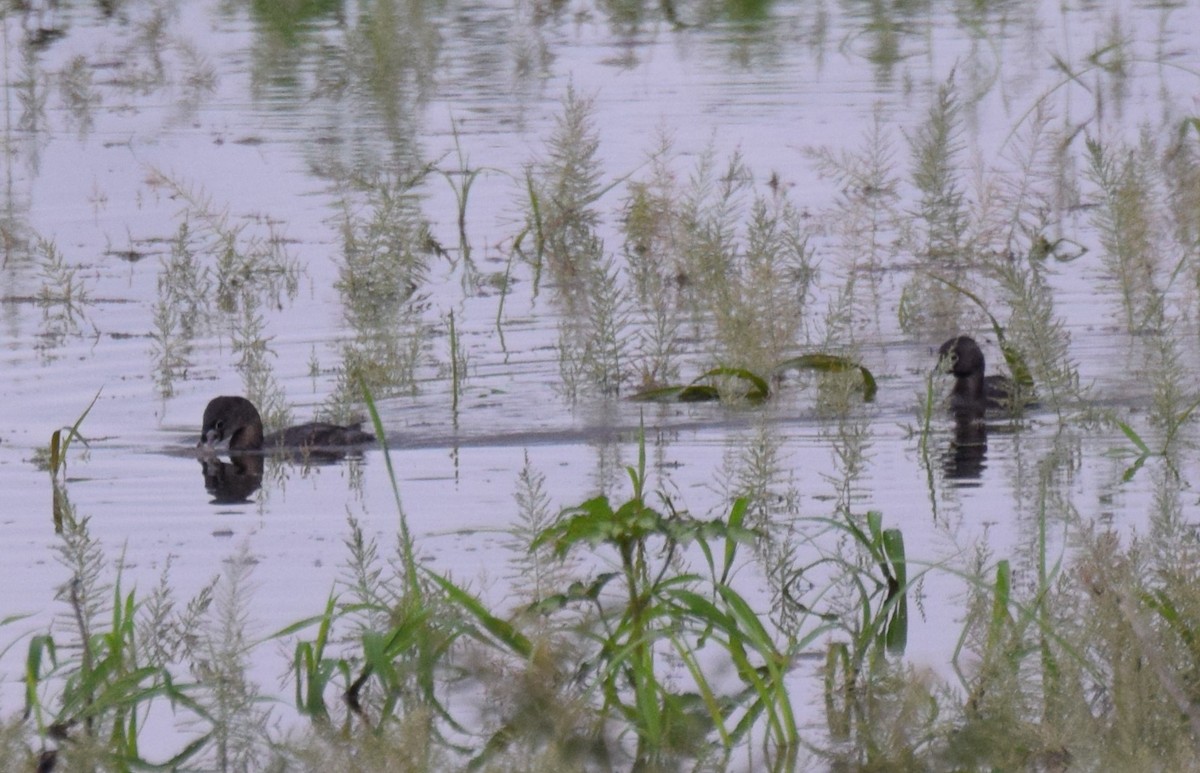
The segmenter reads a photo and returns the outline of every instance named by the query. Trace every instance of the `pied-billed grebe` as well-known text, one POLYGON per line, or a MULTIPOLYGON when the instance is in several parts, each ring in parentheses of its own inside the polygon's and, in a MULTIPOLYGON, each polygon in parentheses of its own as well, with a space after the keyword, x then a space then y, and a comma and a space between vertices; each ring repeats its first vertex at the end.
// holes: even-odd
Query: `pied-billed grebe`
POLYGON ((1015 386, 1011 379, 1002 375, 985 376, 985 359, 983 353, 975 340, 967 336, 958 336, 945 342, 939 349, 939 365, 949 371, 955 378, 955 384, 951 393, 950 410, 959 418, 981 418, 987 409, 1010 408, 1016 392, 1015 386))
POLYGON ((264 436, 260 414, 251 401, 239 396, 220 396, 211 400, 205 409, 199 446, 213 447, 227 440, 230 452, 278 449, 302 450, 309 449, 327 449, 367 444, 376 441, 374 436, 360 430, 358 424, 343 426, 320 422, 315 422, 287 428, 264 436))

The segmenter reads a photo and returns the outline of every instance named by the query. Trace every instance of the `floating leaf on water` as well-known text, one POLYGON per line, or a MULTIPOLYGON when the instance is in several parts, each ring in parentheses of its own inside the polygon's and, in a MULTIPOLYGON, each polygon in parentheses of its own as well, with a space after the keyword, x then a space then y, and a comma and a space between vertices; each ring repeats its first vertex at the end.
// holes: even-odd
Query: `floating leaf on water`
POLYGON ((866 367, 855 361, 838 355, 823 353, 811 353, 786 360, 775 367, 777 373, 792 369, 805 369, 828 373, 842 372, 856 369, 860 371, 863 381, 863 401, 872 402, 877 394, 877 383, 872 373, 866 367))
POLYGON ((693 402, 716 401, 720 399, 720 395, 719 390, 715 387, 710 385, 692 384, 680 390, 677 398, 679 402, 693 402))
POLYGON ((678 385, 644 390, 633 395, 629 399, 633 401, 669 403, 680 402, 696 402, 715 401, 720 399, 719 391, 713 386, 693 384, 686 386, 678 385))
POLYGON ((630 400, 645 402, 678 402, 682 403, 716 401, 720 400, 721 392, 717 386, 700 381, 720 377, 732 377, 748 383, 750 387, 741 397, 752 402, 761 402, 767 399, 770 393, 769 386, 764 379, 750 371, 738 368, 719 367, 709 370, 687 385, 678 385, 644 390, 631 396, 630 400))
POLYGON ((750 388, 743 396, 747 399, 756 402, 766 400, 770 395, 770 390, 767 381, 751 371, 741 368, 719 367, 710 370, 700 376, 696 381, 707 378, 720 377, 732 377, 748 382, 750 388))

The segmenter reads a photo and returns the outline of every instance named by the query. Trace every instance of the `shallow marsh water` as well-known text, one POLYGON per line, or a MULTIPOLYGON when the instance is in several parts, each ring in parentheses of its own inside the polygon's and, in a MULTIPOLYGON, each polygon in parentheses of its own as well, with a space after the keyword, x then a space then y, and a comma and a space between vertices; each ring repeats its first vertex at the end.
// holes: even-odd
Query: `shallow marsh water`
MULTIPOLYGON (((761 483, 778 497, 777 518, 876 510, 903 532, 910 561, 935 567, 918 586, 907 657, 946 678, 964 611, 962 573, 981 555, 1010 560, 1028 585, 1046 485, 1080 520, 1129 538, 1149 534, 1167 463, 1154 458, 1126 477, 1136 453, 1114 416, 1156 444, 1166 430, 1152 421, 1162 396, 1145 353, 1163 341, 1173 348, 1178 410, 1195 394, 1198 252, 1186 219, 1178 216, 1179 244, 1159 233, 1143 242, 1162 256, 1117 260, 1095 213, 1105 203, 1086 167, 1085 136, 1109 145, 1121 159, 1142 133, 1161 144, 1200 136, 1184 122, 1200 110, 1196 8, 1015 3, 980 7, 936 3, 886 12, 850 3, 676 6, 677 26, 656 6, 339 3, 295 23, 265 14, 259 4, 129 2, 4 12, 5 104, 0 440, 0 615, 33 615, 1 630, 8 638, 64 623, 47 472, 36 461, 54 429, 72 423, 100 391, 67 462, 69 500, 131 584, 152 588, 165 568, 182 598, 198 591, 244 549, 254 563, 251 626, 260 637, 321 610, 346 558, 347 513, 387 544, 398 521, 381 453, 318 468, 271 461, 262 490, 248 503, 212 505, 191 452, 208 398, 246 392, 270 401, 274 421, 363 410, 343 376, 350 357, 369 370, 419 555, 505 610, 528 599, 510 595, 519 477, 528 462, 556 510, 604 492, 621 501, 644 421, 654 485, 700 516, 722 515, 751 474, 753 451, 765 442, 778 448, 761 483), (626 399, 642 385, 647 310, 628 292, 615 341, 617 390, 600 389, 578 357, 570 274, 534 264, 527 178, 550 164, 569 89, 587 101, 601 175, 596 229, 618 286, 632 287, 626 252, 632 184, 651 180, 662 133, 672 140, 665 164, 681 198, 707 151, 720 171, 736 153, 751 179, 738 201, 744 230, 751 196, 793 204, 816 275, 802 294, 804 316, 773 360, 824 349, 853 356, 880 379, 877 400, 838 409, 840 385, 815 374, 783 381, 768 404, 645 404, 626 399), (1003 362, 986 318, 960 295, 918 283, 931 258, 913 251, 924 224, 910 153, 951 75, 960 105, 954 172, 973 207, 1021 173, 1016 155, 1042 107, 1054 170, 1040 235, 1066 240, 1040 265, 1061 331, 1030 331, 1007 317, 1012 301, 991 279, 952 274, 982 296, 1021 346, 1051 333, 1068 342, 1073 376, 1057 383, 1061 397, 990 429, 984 458, 947 459, 955 428, 940 410, 923 432, 927 380, 938 344, 955 331, 978 336, 994 369, 1003 362), (820 175, 812 149, 859 154, 877 121, 901 187, 870 256, 846 203, 859 188, 820 175), (374 263, 347 273, 347 254, 378 256, 374 263), (456 194, 470 183, 461 238, 456 194)), ((711 310, 682 316, 665 381, 687 382, 737 350, 712 332, 711 310)), ((20 710, 20 645, 0 659, 4 713, 20 710)), ((815 673, 802 663, 796 673, 797 704, 815 707, 801 721, 821 733, 815 673)), ((269 693, 286 667, 266 644, 253 674, 269 693)), ((1182 522, 1197 514, 1186 456, 1170 460, 1183 479, 1182 522)), ((1065 553, 1078 522, 1063 518, 1050 527, 1052 552, 1065 553)), ((1186 420, 1177 441, 1187 448, 1195 432, 1186 420)))

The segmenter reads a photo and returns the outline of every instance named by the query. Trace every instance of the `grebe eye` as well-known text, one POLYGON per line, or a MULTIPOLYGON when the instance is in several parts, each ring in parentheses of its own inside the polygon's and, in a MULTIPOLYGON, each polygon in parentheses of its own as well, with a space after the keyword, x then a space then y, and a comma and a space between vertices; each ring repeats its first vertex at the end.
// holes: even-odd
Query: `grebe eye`
POLYGON ((224 425, 224 420, 217 420, 214 426, 217 431, 223 431, 224 425))

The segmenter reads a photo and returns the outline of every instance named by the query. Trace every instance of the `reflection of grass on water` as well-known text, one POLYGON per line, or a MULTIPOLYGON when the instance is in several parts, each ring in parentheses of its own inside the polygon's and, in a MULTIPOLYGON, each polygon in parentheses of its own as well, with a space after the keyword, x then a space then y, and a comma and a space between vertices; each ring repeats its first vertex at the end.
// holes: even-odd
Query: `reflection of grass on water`
POLYGON ((50 240, 39 238, 36 243, 36 253, 39 259, 41 285, 37 295, 37 300, 43 311, 43 336, 53 342, 60 343, 65 337, 80 333, 80 324, 88 321, 84 310, 92 302, 90 288, 79 274, 81 266, 69 264, 56 244, 50 240))

